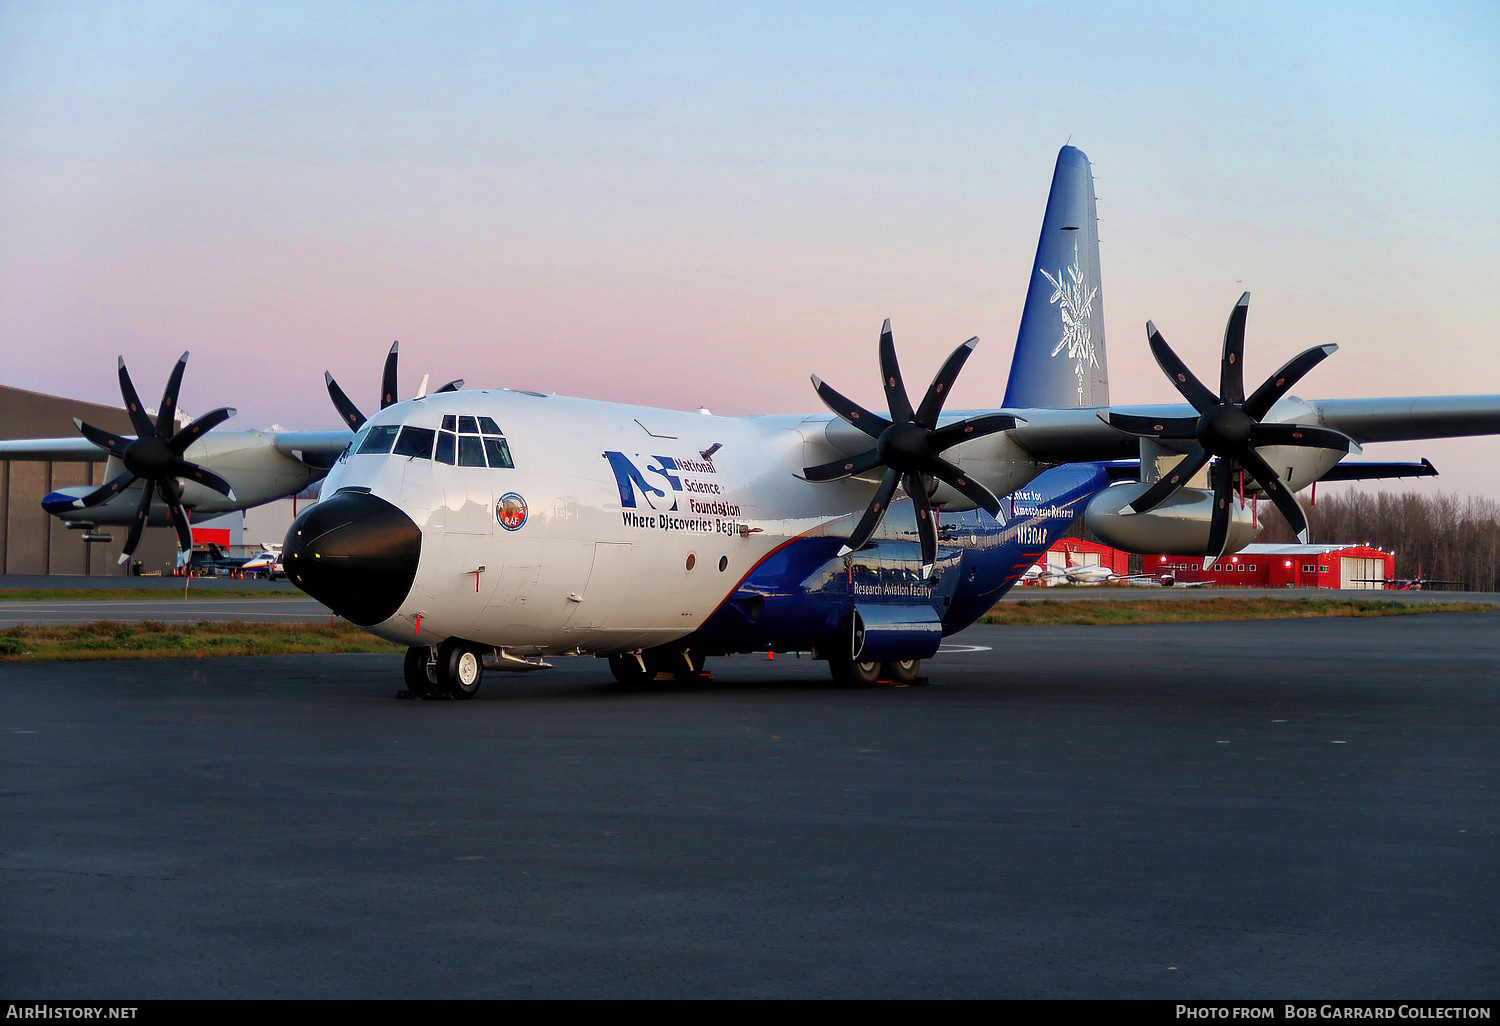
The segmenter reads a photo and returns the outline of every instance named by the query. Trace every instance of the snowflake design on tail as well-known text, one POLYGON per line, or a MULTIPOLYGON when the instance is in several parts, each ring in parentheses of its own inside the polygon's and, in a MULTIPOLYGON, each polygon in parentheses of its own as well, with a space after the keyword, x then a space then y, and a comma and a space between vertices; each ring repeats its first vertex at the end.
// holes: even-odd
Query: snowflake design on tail
POLYGON ((1064 271, 1060 269, 1055 277, 1044 269, 1038 269, 1054 288, 1049 303, 1058 305, 1063 326, 1062 336, 1050 355, 1055 358, 1066 348, 1068 359, 1074 361, 1079 401, 1085 400, 1084 378, 1087 368, 1099 366, 1092 336, 1091 325, 1094 300, 1098 291, 1097 286, 1089 288, 1080 266, 1077 243, 1075 242, 1074 262, 1064 271))

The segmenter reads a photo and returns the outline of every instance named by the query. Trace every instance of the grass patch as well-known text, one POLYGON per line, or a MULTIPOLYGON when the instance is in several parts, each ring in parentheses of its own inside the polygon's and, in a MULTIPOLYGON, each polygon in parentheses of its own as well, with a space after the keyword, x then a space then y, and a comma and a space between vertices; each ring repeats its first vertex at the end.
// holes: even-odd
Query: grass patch
POLYGON ((192 624, 165 624, 153 621, 135 622, 101 621, 80 625, 20 626, 0 631, 0 662, 180 658, 255 655, 363 653, 401 653, 405 648, 376 637, 344 621, 291 623, 199 622, 192 624))
POLYGON ((0 590, 0 602, 91 601, 135 600, 181 600, 185 597, 196 599, 210 599, 281 598, 303 596, 301 592, 286 584, 282 590, 190 588, 186 590, 179 588, 140 588, 13 589, 0 590))
POLYGON ((1337 617, 1375 617, 1463 612, 1493 612, 1500 608, 1490 604, 1467 602, 1445 603, 1414 603, 1367 600, 1304 598, 1224 598, 1190 600, 1082 601, 1038 600, 1000 603, 981 619, 980 623, 1012 625, 1097 625, 1223 621, 1337 617))

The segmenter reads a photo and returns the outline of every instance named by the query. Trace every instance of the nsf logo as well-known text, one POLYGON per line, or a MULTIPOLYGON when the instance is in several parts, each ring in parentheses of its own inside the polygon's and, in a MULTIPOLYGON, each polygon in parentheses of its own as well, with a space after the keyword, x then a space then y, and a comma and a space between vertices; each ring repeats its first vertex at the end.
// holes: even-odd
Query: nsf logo
POLYGON ((528 510, 524 498, 517 493, 511 492, 500 497, 496 505, 496 518, 501 527, 509 531, 518 531, 526 522, 528 510))

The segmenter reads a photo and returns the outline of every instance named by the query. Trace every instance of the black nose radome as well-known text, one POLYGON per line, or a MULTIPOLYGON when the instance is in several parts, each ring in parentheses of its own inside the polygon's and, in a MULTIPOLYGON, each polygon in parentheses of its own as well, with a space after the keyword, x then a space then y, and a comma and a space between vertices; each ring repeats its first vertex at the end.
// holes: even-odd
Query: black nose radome
POLYGON ((409 592, 417 570, 421 546, 421 531, 405 513, 387 501, 361 491, 340 491, 309 508, 296 519, 284 541, 283 552, 287 575, 292 582, 344 618, 362 627, 382 623, 397 611, 409 592))

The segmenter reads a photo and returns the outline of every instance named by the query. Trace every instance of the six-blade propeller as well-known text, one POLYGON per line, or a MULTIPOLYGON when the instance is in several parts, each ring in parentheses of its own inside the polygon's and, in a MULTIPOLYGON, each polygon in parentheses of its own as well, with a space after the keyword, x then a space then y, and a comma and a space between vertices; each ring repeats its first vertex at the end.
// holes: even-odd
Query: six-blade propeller
POLYGON ((808 481, 825 482, 858 475, 884 465, 886 469, 874 496, 840 555, 862 548, 869 542, 884 517, 899 484, 914 503, 924 578, 929 574, 937 556, 937 533, 934 508, 929 498, 928 481, 932 478, 947 484, 994 517, 1000 517, 1000 502, 988 488, 939 455, 948 448, 969 440, 1015 427, 1019 419, 1006 414, 991 414, 937 427, 938 418, 956 377, 979 340, 974 337, 958 347, 939 370, 917 409, 912 407, 898 366, 889 319, 884 322, 879 347, 879 357, 890 419, 868 412, 814 376, 812 380, 818 396, 835 414, 876 441, 873 449, 803 470, 808 481))
POLYGON ((165 502, 183 552, 192 549, 191 526, 180 502, 182 494, 179 479, 196 481, 234 500, 234 493, 228 482, 214 472, 183 459, 183 454, 196 440, 234 414, 233 408, 220 408, 203 415, 173 434, 179 390, 188 355, 184 352, 171 373, 154 423, 144 408, 128 374, 123 357, 118 360, 118 375, 124 404, 137 436, 133 439, 117 435, 74 419, 74 424, 83 435, 104 451, 120 458, 126 470, 74 503, 75 508, 91 508, 108 500, 139 479, 146 482, 119 561, 123 564, 135 551, 148 518, 153 492, 165 502))
POLYGON ((1228 321, 1224 338, 1219 391, 1217 396, 1192 374, 1150 321, 1147 326, 1150 349, 1161 368, 1196 411, 1198 416, 1160 419, 1112 412, 1102 415, 1110 425, 1133 435, 1171 441, 1193 441, 1182 461, 1126 507, 1133 513, 1144 513, 1159 506, 1215 456, 1210 476, 1214 498, 1206 564, 1221 556, 1228 539, 1236 467, 1241 468, 1257 482, 1305 545, 1310 534, 1304 512, 1277 472, 1256 451, 1263 446, 1309 447, 1348 453, 1361 451, 1357 443, 1346 435, 1321 426, 1263 422, 1271 407, 1314 367, 1338 349, 1334 344, 1314 347, 1293 358, 1245 398, 1242 367, 1245 327, 1250 293, 1242 294, 1228 321))

